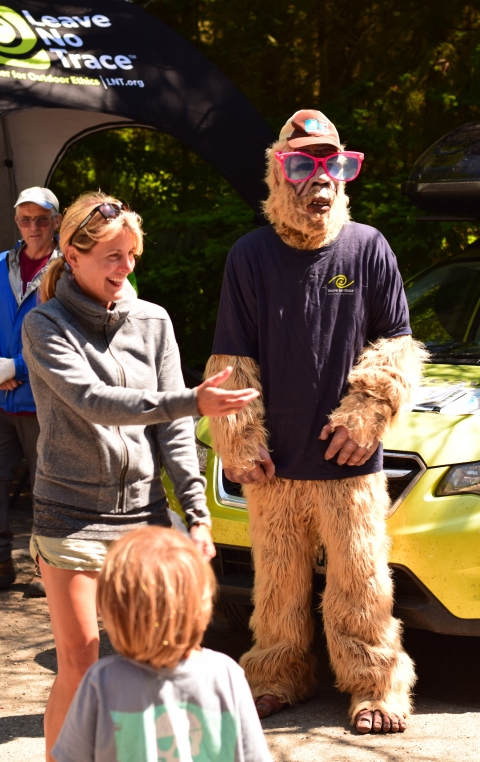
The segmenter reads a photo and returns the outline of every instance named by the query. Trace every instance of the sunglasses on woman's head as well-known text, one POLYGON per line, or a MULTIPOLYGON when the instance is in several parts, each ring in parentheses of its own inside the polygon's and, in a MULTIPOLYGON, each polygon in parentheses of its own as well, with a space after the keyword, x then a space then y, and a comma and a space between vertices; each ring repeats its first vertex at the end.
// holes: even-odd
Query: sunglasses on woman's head
POLYGON ((100 213, 106 220, 113 219, 119 216, 124 211, 131 211, 130 207, 127 204, 106 202, 95 207, 91 211, 75 230, 69 240, 68 245, 71 245, 73 239, 78 232, 86 226, 96 213, 100 213))
POLYGON ((307 181, 316 174, 319 164, 331 180, 346 182, 354 180, 359 174, 364 157, 363 153, 348 151, 343 151, 323 157, 318 157, 302 152, 292 152, 288 153, 276 152, 275 157, 281 164, 284 176, 289 182, 296 183, 307 181))

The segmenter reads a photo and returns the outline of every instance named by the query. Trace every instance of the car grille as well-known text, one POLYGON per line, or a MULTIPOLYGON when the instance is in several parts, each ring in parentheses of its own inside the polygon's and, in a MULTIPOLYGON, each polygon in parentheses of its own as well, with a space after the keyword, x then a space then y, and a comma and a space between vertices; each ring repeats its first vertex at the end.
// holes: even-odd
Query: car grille
MULTIPOLYGON (((391 500, 391 505, 388 516, 392 514, 421 477, 426 470, 426 466, 418 455, 411 453, 384 451, 384 470, 387 477, 388 489, 391 500)), ((217 555, 212 563, 220 585, 225 590, 241 589, 248 595, 253 583, 253 561, 250 548, 246 548, 224 545, 217 545, 217 555)), ((217 501, 221 504, 246 510, 246 501, 242 493, 241 485, 232 482, 225 477, 222 467, 222 461, 218 459, 215 479, 217 501)), ((404 599, 416 599, 423 594, 416 589, 409 576, 400 569, 394 569, 397 604, 401 604, 404 599)), ((327 561, 323 548, 320 548, 319 556, 314 565, 314 587, 319 590, 324 583, 327 561)))
MULTIPOLYGON (((415 454, 389 451, 385 451, 383 466, 387 479, 391 505, 388 516, 392 514, 427 469, 421 458, 415 454)), ((217 460, 216 496, 219 504, 245 509, 246 501, 243 495, 241 485, 228 480, 223 471, 221 458, 217 460)))
MULTIPOLYGON (((233 591, 237 593, 241 590, 248 595, 253 587, 253 580, 254 576, 253 561, 250 549, 223 545, 216 545, 217 555, 211 562, 218 580, 223 589, 233 591)), ((394 588, 394 600, 396 608, 409 609, 425 606, 429 601, 428 597, 407 569, 396 565, 391 565, 394 588)), ((326 565, 322 569, 314 565, 314 592, 321 592, 325 583, 326 565)))
POLYGON ((246 548, 216 544, 217 555, 213 563, 216 571, 222 575, 241 575, 249 578, 253 578, 253 569, 252 556, 250 548, 246 548))
POLYGON ((246 509, 246 501, 243 495, 241 485, 237 483, 232 482, 225 476, 221 459, 217 458, 217 471, 215 479, 216 495, 217 502, 222 505, 244 509, 246 509))
POLYGON ((423 605, 428 604, 429 600, 427 596, 421 588, 416 580, 407 570, 400 566, 392 565, 392 575, 394 586, 394 596, 396 605, 405 608, 411 608, 423 605))
POLYGON ((385 450, 383 463, 384 471, 387 477, 388 488, 391 504, 387 517, 393 513, 425 472, 426 467, 421 458, 415 454, 387 451, 385 450))
POLYGON ((242 488, 241 484, 233 482, 226 477, 222 468, 222 484, 225 491, 229 496, 233 497, 243 499, 243 495, 242 488))

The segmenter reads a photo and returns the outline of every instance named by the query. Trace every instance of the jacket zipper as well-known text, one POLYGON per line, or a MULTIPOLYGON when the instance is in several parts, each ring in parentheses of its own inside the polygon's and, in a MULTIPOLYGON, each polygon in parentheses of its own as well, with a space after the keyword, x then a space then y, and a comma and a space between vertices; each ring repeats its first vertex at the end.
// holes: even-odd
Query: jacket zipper
MULTIPOLYGON (((119 481, 119 491, 118 500, 116 508, 116 513, 124 513, 125 489, 125 480, 129 465, 128 450, 125 442, 122 436, 120 426, 115 426, 114 428, 121 443, 123 454, 123 464, 119 481)), ((123 367, 114 355, 110 347, 107 335, 107 330, 105 325, 104 330, 104 335, 106 346, 118 368, 120 373, 121 386, 125 388, 126 386, 126 379, 123 367)))

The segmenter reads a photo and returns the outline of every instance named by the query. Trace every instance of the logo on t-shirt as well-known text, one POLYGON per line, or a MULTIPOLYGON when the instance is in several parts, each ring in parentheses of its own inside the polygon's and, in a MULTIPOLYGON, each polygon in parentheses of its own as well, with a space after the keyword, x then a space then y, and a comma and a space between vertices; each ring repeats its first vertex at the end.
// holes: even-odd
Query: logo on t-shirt
POLYGON ((327 288, 327 293, 331 294, 342 293, 354 293, 354 288, 350 288, 354 283, 354 279, 348 282, 348 278, 344 274, 340 274, 335 276, 328 281, 328 286, 333 283, 335 284, 335 287, 327 288))
POLYGON ((180 762, 188 760, 192 762, 234 762, 238 731, 237 719, 229 712, 220 712, 203 709, 195 704, 170 702, 169 705, 148 706, 144 711, 134 712, 110 711, 114 726, 117 762, 180 762))

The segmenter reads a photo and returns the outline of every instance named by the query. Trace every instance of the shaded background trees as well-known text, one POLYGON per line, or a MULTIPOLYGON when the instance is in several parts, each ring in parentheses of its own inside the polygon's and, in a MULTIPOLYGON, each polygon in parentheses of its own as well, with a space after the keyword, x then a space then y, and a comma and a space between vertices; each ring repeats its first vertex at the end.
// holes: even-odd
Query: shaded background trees
MULTIPOLYGON (((480 232, 470 224, 416 222, 416 211, 400 192, 401 181, 406 180, 414 162, 425 149, 457 125, 480 119, 480 11, 478 4, 449 0, 366 1, 362 0, 256 0, 136 0, 138 4, 194 44, 233 81, 277 132, 292 112, 303 107, 318 107, 336 124, 349 149, 363 151, 366 157, 360 177, 348 187, 354 220, 377 226, 391 243, 405 277, 447 255, 457 253, 480 232)), ((171 314, 184 359, 190 365, 201 368, 210 351, 224 260, 232 241, 253 227, 252 211, 215 170, 169 136, 138 129, 124 129, 93 136, 71 147, 54 176, 52 187, 65 204, 85 188, 98 187, 128 199, 144 217, 147 234, 145 255, 137 273, 142 296, 164 305, 171 314)))

